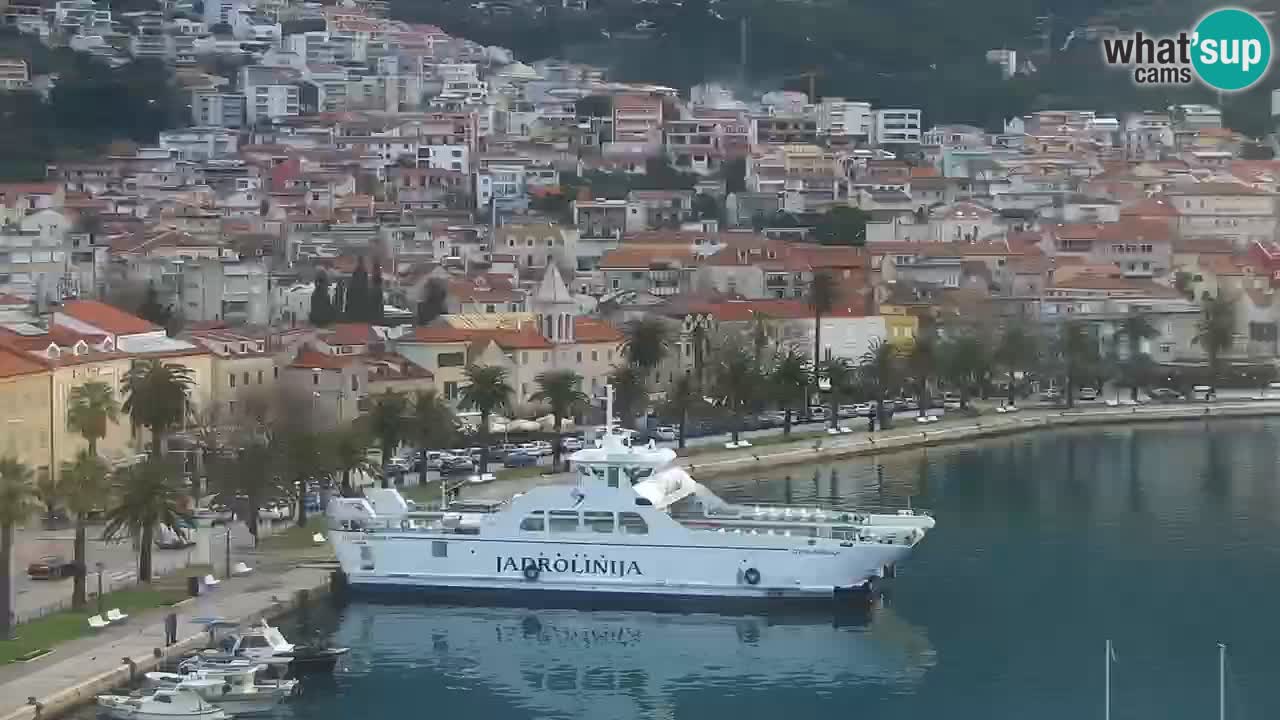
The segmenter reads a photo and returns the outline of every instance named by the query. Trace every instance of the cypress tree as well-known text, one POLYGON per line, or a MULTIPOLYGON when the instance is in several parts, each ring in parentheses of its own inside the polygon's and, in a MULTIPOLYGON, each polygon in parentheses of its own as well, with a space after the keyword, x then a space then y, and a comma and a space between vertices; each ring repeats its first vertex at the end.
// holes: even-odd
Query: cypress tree
POLYGON ((322 269, 316 274, 309 315, 309 320, 314 326, 325 327, 331 324, 336 316, 329 293, 329 283, 326 275, 322 269))
POLYGON ((385 324, 385 314, 383 281, 381 265, 375 261, 373 268, 368 305, 368 322, 380 325, 385 324))
POLYGON ((333 299, 333 316, 337 318, 346 316, 346 279, 340 278, 336 281, 333 299))
POLYGON ((370 294, 368 274, 365 268, 363 258, 359 258, 346 289, 346 311, 344 319, 350 322, 368 322, 369 318, 368 311, 368 302, 370 294))

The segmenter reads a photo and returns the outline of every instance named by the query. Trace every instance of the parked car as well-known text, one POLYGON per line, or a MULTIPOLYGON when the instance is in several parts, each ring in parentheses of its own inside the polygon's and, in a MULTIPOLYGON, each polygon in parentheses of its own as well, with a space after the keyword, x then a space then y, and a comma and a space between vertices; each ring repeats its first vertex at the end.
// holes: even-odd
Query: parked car
POLYGON ((470 456, 447 455, 442 458, 440 472, 444 473, 469 472, 475 469, 475 463, 470 456))
POLYGON ((809 415, 813 421, 824 421, 828 419, 827 409, 822 406, 809 406, 809 415))
POLYGON ((858 415, 858 411, 856 406, 852 404, 846 404, 838 406, 838 418, 852 418, 858 415))
POLYGON ((653 432, 653 437, 658 440, 663 441, 674 441, 678 440, 680 435, 678 427, 674 426, 658 426, 653 432))
POLYGON ((513 468, 535 466, 539 459, 535 456, 523 451, 515 451, 507 455, 503 461, 504 467, 513 468))
POLYGON ((1046 402, 1056 402, 1062 399, 1062 392, 1058 389, 1054 388, 1050 388, 1040 392, 1040 400, 1046 402))
POLYGON ((1089 387, 1081 387, 1078 392, 1078 399, 1082 401, 1095 401, 1098 397, 1098 392, 1096 389, 1089 387))
POLYGON ((1152 401, 1160 403, 1168 403, 1181 401, 1183 398, 1179 392, 1170 388, 1162 387, 1147 390, 1147 394, 1152 401))
POLYGON ((960 394, 953 392, 945 392, 942 397, 942 404, 945 409, 957 409, 961 407, 960 394))
POLYGON ((575 452, 584 448, 584 442, 582 438, 575 436, 566 436, 561 441, 561 447, 563 451, 570 452, 575 452))
POLYGON ((76 565, 62 556, 50 555, 28 565, 27 574, 32 579, 42 579, 51 580, 74 577, 76 573, 76 565))

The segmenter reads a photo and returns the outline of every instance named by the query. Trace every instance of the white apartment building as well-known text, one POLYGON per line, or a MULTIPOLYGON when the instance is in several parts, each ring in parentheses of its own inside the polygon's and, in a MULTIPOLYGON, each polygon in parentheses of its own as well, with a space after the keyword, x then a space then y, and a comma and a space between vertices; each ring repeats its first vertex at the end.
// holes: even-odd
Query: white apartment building
POLYGON ((159 134, 159 146, 166 151, 177 153, 177 157, 182 160, 202 162, 208 160, 234 157, 238 147, 238 133, 232 130, 218 127, 190 127, 164 131, 159 134))
POLYGON ((223 23, 230 25, 232 17, 236 7, 240 0, 206 0, 204 3, 204 14, 203 19, 206 25, 211 28, 216 24, 223 23))
POLYGON ((219 92, 215 90, 197 90, 192 93, 192 124, 199 127, 241 128, 245 123, 246 100, 243 95, 219 92))
POLYGON ((1245 251, 1255 242, 1269 242, 1274 240, 1277 228, 1276 195, 1244 184, 1215 182, 1202 182, 1177 186, 1165 192, 1169 202, 1178 215, 1178 230, 1182 237, 1216 237, 1231 240, 1238 251, 1245 251))
POLYGON ((921 140, 922 112, 917 109, 878 109, 873 112, 874 119, 872 143, 879 146, 892 145, 920 144, 921 140))
POLYGON ((299 73, 289 69, 258 66, 248 66, 241 69, 240 85, 246 99, 246 115, 250 120, 295 117, 300 114, 300 90, 298 86, 299 73))
POLYGON ((0 58, 0 90, 9 91, 30 88, 30 80, 27 62, 19 58, 0 58))
POLYGON ((819 128, 823 133, 835 136, 866 140, 871 137, 873 125, 873 112, 869 102, 849 101, 839 98, 823 98, 819 107, 819 128))

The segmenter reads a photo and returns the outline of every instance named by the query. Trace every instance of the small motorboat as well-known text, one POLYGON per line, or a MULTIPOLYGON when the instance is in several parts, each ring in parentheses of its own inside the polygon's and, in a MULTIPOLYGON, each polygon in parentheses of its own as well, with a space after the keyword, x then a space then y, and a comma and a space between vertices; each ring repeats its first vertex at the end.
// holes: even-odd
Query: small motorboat
POLYGON ((227 720, 230 716, 226 711, 207 701, 191 690, 173 688, 165 689, 161 688, 148 695, 135 696, 107 695, 98 696, 97 703, 102 713, 116 720, 227 720))
POLYGON ((255 680, 258 671, 265 669, 266 665, 257 664, 246 667, 230 668, 210 667, 187 673, 172 673, 152 672, 145 674, 149 683, 181 690, 189 690, 234 716, 270 713, 282 702, 294 692, 297 686, 297 680, 281 680, 274 683, 260 683, 255 680))
POLYGON ((334 648, 317 646, 297 645, 288 642, 279 630, 264 619, 239 634, 232 633, 223 639, 220 650, 198 656, 203 661, 216 664, 243 660, 275 666, 287 665, 294 674, 301 674, 332 671, 339 658, 349 652, 349 648, 334 648))

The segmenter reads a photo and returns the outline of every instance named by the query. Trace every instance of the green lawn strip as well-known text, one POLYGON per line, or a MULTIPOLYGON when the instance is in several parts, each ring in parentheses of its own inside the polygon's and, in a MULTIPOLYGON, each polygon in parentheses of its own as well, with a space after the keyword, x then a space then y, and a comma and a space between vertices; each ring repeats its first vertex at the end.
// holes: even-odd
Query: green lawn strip
MULTIPOLYGON (((0 642, 0 665, 26 659, 46 649, 54 649, 60 644, 91 634, 86 618, 98 613, 96 598, 90 596, 88 609, 81 611, 62 611, 16 626, 17 639, 0 642)), ((207 573, 207 568, 193 566, 181 572, 159 579, 153 583, 107 593, 103 596, 102 607, 106 610, 117 608, 126 614, 134 615, 144 611, 172 605, 186 598, 185 579, 188 575, 207 573)), ((66 584, 68 595, 72 588, 69 580, 66 584)))
POLYGON ((286 550, 301 550, 319 547, 314 544, 313 539, 314 534, 324 532, 327 528, 327 521, 324 515, 318 513, 308 517, 305 526, 300 527, 295 525, 268 537, 263 537, 258 544, 258 552, 264 552, 286 550))

